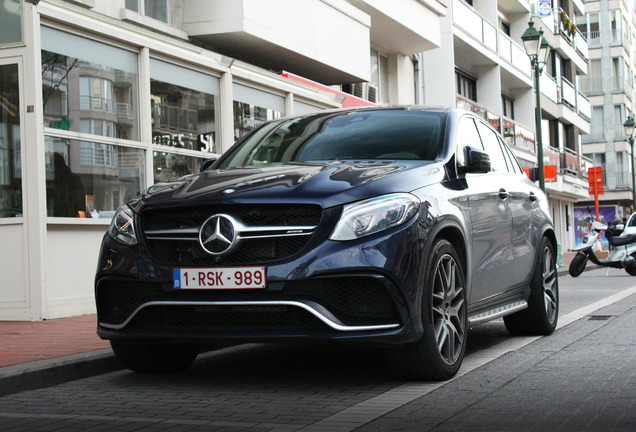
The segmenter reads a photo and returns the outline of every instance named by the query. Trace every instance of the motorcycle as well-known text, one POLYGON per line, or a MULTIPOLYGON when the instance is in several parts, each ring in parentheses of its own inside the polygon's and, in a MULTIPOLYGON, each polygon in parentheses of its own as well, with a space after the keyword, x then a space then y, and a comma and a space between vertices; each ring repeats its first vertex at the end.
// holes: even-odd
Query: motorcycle
POLYGON ((623 269, 632 276, 636 276, 636 233, 629 234, 623 233, 624 225, 620 224, 610 227, 595 220, 591 220, 591 232, 583 238, 583 242, 572 249, 578 252, 573 259, 569 267, 569 274, 573 277, 577 277, 585 270, 588 260, 597 265, 610 268, 616 268, 623 269), (597 257, 593 249, 594 245, 603 231, 606 231, 606 235, 609 245, 614 248, 607 259, 601 259, 597 257))

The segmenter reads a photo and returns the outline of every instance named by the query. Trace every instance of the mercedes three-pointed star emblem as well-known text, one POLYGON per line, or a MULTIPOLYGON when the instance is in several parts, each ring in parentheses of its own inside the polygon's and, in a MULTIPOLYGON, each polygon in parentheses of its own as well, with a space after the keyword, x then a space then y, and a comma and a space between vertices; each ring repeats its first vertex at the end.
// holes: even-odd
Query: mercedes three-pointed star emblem
POLYGON ((225 255, 231 252, 237 244, 238 236, 235 228, 236 224, 232 217, 222 214, 216 214, 205 221, 202 225, 199 234, 199 240, 202 247, 206 252, 212 255, 219 256, 225 255))

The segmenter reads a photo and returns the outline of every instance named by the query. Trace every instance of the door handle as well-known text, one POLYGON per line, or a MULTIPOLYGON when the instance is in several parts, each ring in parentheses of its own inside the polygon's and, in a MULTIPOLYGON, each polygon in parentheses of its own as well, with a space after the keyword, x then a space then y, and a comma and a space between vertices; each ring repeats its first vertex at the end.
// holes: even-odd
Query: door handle
POLYGON ((502 187, 499 191, 499 198, 503 200, 507 199, 509 197, 509 193, 504 189, 502 187))

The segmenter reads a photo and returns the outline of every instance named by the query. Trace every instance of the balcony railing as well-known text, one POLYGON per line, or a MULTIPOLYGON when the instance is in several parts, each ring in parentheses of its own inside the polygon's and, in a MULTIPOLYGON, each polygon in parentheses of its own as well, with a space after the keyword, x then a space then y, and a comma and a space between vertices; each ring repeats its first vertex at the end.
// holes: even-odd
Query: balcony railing
POLYGON ((564 39, 586 60, 588 56, 588 41, 586 40, 586 36, 577 29, 573 34, 570 34, 570 29, 564 25, 562 17, 563 10, 560 8, 555 8, 550 16, 540 18, 542 22, 554 35, 560 35, 564 39))
POLYGON ((580 173, 581 173, 583 178, 587 179, 588 177, 588 169, 594 166, 592 159, 582 155, 581 157, 580 173))
POLYGON ((84 95, 80 95, 80 110, 86 110, 103 112, 115 114, 115 106, 113 98, 107 98, 96 96, 84 95))
POLYGON ((496 27, 484 19, 469 6, 465 3, 459 0, 454 0, 453 11, 453 17, 454 23, 483 44, 494 52, 497 52, 497 31, 496 27))
POLYGON ((518 69, 522 71, 531 71, 531 65, 530 60, 524 49, 504 33, 500 31, 499 34, 499 53, 500 57, 506 60, 518 69))
POLYGON ((602 92, 602 78, 592 77, 579 77, 579 86, 581 91, 585 93, 598 93, 602 92))
POLYGON ((541 93, 543 94, 555 103, 559 103, 558 92, 558 88, 556 80, 547 73, 542 73, 540 76, 540 83, 541 93))
POLYGON ((589 51, 588 50, 588 44, 585 38, 585 37, 581 31, 577 29, 576 33, 575 34, 575 48, 583 58, 587 59, 589 51))
POLYGON ((566 103, 572 107, 576 107, 576 91, 572 83, 568 81, 565 77, 557 77, 557 82, 559 89, 559 103, 566 103))
POLYGON ((582 139, 584 143, 597 142, 601 142, 605 141, 604 132, 604 127, 600 126, 591 125, 590 129, 590 133, 587 135, 582 135, 582 139))
POLYGON ((558 149, 554 148, 550 146, 544 146, 544 165, 555 165, 557 169, 557 172, 561 172, 561 155, 558 149))
POLYGON ((588 44, 588 47, 591 47, 600 45, 601 41, 600 36, 600 31, 592 31, 586 34, 583 34, 587 40, 588 44))
POLYGON ((574 151, 568 148, 562 148, 561 151, 561 170, 570 173, 575 174, 579 172, 579 161, 578 154, 574 151))
POLYGON ((591 104, 589 100, 581 91, 577 91, 577 109, 580 115, 584 117, 588 120, 592 119, 591 118, 591 110, 592 112, 591 104))

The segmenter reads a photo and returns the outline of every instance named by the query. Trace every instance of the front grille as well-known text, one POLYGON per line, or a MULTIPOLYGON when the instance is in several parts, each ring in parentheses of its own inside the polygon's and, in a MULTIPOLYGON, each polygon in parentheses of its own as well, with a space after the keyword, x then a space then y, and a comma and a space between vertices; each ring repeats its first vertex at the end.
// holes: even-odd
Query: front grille
POLYGON ((198 232, 202 224, 214 214, 227 214, 248 227, 316 227, 320 222, 322 210, 319 206, 311 205, 239 205, 223 206, 219 205, 206 207, 185 207, 149 210, 142 213, 139 218, 142 235, 149 253, 157 260, 174 265, 186 265, 261 264, 286 259, 298 253, 310 240, 311 232, 300 235, 267 234, 258 238, 243 238, 238 248, 225 256, 214 256, 206 252, 201 246, 198 239, 198 232), (156 236, 151 232, 174 231, 172 234, 156 236))
MULTIPOLYGON (((155 301, 178 302, 265 302, 278 301, 313 302, 325 308, 346 326, 393 324, 400 322, 394 300, 389 291, 391 287, 385 279, 361 276, 351 277, 335 277, 286 282, 282 291, 254 290, 225 291, 199 290, 174 290, 170 284, 159 284, 147 282, 108 279, 98 282, 96 293, 98 318, 101 323, 116 325, 123 324, 141 304, 155 301)), ((235 306, 218 305, 206 306, 172 305, 146 307, 142 309, 132 323, 137 328, 155 328, 162 329, 173 325, 177 327, 204 326, 208 329, 225 329, 229 322, 235 329, 300 328, 324 326, 316 317, 298 307, 288 306, 255 305, 235 306), (193 313, 189 319, 184 310, 193 313)))
POLYGON ((169 229, 177 227, 200 227, 204 221, 215 214, 222 213, 232 215, 247 225, 254 226, 317 226, 321 217, 321 207, 312 205, 216 205, 218 206, 194 207, 184 207, 149 210, 141 213, 142 231, 169 229))

